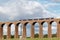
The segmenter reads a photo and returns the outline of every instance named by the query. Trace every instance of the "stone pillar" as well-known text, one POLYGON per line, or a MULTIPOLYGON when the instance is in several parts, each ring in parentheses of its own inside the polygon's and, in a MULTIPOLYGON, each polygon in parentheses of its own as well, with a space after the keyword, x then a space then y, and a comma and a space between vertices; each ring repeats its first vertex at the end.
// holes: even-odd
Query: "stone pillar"
POLYGON ((57 38, 60 38, 60 24, 58 22, 57 25, 57 38))
POLYGON ((3 27, 0 26, 0 39, 3 39, 3 27))
POLYGON ((18 38, 18 26, 15 26, 15 37, 14 35, 15 39, 18 38))
POLYGON ((9 25, 7 28, 7 39, 10 39, 11 37, 11 27, 9 25))
POLYGON ((39 28, 39 38, 43 38, 43 25, 42 24, 38 24, 40 25, 39 28))
POLYGON ((31 38, 34 38, 34 25, 31 25, 31 38))
POLYGON ((48 23, 48 38, 52 38, 52 34, 51 29, 52 31, 51 26, 51 25, 52 24, 48 23))
POLYGON ((59 40, 60 38, 60 24, 58 22, 57 29, 57 35, 59 35, 59 40))
POLYGON ((1 29, 2 32, 1 35, 3 39, 3 26, 1 29))
POLYGON ((23 38, 26 38, 26 27, 27 26, 23 25, 23 38))

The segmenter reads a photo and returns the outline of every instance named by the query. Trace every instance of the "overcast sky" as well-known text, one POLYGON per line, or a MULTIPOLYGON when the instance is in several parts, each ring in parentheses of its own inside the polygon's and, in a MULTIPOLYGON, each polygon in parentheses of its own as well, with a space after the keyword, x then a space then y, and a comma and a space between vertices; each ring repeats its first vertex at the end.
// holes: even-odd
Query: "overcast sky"
MULTIPOLYGON (((0 21, 4 21, 5 23, 6 21, 16 21, 16 20, 21 20, 21 19, 34 19, 34 18, 43 18, 44 17, 44 18, 47 18, 47 17, 56 17, 56 18, 60 18, 60 0, 0 0, 0 21)), ((46 32, 47 33, 47 27, 43 28, 44 32, 46 32)), ((52 29, 54 29, 53 32, 55 32, 56 33, 56 30, 55 29, 57 28, 53 26, 52 29)), ((5 31, 4 31, 6 35, 6 25, 4 29, 5 31)), ((29 35, 29 33, 30 31, 28 30, 28 34, 27 35, 29 35)), ((12 35, 14 31, 12 31, 12 35)), ((11 28, 14 29, 14 28, 11 28)), ((37 28, 37 29, 39 29, 37 28)), ((13 27, 13 26, 12 26, 13 27)), ((29 29, 29 28, 28 28, 29 29)), ((36 32, 37 32, 37 31, 36 32)))
POLYGON ((47 17, 60 17, 59 14, 60 16, 60 1, 58 0, 0 0, 0 21, 13 21, 23 19, 27 19, 34 18, 32 19, 36 18, 47 17))

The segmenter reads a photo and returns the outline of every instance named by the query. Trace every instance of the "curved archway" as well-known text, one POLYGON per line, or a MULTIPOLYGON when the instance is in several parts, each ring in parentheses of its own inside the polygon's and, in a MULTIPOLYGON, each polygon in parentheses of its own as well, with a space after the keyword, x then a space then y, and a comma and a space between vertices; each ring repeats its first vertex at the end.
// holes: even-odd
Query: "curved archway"
POLYGON ((3 27, 3 39, 7 39, 7 24, 3 23, 1 26, 3 27))
POLYGON ((39 26, 40 26, 38 22, 35 22, 33 23, 34 27, 34 36, 35 38, 39 38, 39 26))
POLYGON ((52 28, 52 37, 57 37, 57 23, 53 21, 51 24, 52 28))
POLYGON ((18 29, 18 37, 21 38, 22 36, 23 29, 23 25, 20 23, 19 22, 18 29))
POLYGON ((46 38, 48 37, 48 23, 47 22, 43 22, 43 37, 46 38))
POLYGON ((26 37, 29 37, 30 39, 31 35, 30 32, 31 34, 31 24, 28 22, 27 22, 24 24, 26 28, 26 37))
POLYGON ((11 29, 11 38, 14 38, 15 32, 15 25, 12 23, 10 23, 9 26, 11 29))
POLYGON ((28 23, 26 25, 26 37, 29 37, 30 39, 31 35, 31 25, 32 24, 28 23))

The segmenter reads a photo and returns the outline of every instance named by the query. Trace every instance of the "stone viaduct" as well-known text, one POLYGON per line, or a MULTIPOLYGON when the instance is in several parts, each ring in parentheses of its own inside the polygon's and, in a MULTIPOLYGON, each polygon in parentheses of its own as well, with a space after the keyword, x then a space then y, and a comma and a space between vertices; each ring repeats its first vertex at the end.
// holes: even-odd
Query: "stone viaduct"
POLYGON ((22 35, 23 33, 22 37, 25 38, 26 38, 26 26, 29 22, 31 25, 31 38, 34 38, 34 25, 35 23, 39 23, 39 38, 43 38, 43 23, 46 22, 48 23, 48 38, 52 38, 51 27, 52 22, 56 22, 57 24, 57 34, 56 34, 58 39, 59 37, 60 39, 60 19, 52 18, 43 18, 41 19, 32 19, 24 20, 26 19, 22 20, 21 20, 13 22, 0 22, 0 39, 4 38, 3 37, 3 27, 6 23, 7 25, 7 37, 8 39, 11 38, 11 30, 10 32, 11 28, 11 25, 14 24, 15 26, 15 33, 14 38, 18 38, 18 25, 21 24, 23 25, 23 32, 22 35))

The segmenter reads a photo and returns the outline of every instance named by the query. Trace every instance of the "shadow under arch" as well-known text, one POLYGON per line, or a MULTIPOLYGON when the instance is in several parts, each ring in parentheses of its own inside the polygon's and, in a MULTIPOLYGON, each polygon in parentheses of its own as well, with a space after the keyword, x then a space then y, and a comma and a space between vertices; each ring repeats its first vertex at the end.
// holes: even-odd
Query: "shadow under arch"
POLYGON ((26 26, 29 22, 27 22, 23 24, 26 26))
POLYGON ((7 26, 12 27, 10 26, 14 23, 11 23, 7 26))
POLYGON ((42 24, 40 25, 42 25, 46 22, 44 21, 40 23, 42 24))
POLYGON ((3 39, 7 39, 7 25, 8 24, 4 23, 0 26, 2 27, 3 39))
POLYGON ((10 27, 11 33, 11 38, 14 38, 15 32, 15 24, 13 23, 11 23, 7 26, 10 27))
POLYGON ((60 25, 60 20, 59 23, 60 25))
POLYGON ((16 24, 17 28, 21 23, 20 22, 16 24))
POLYGON ((51 21, 50 24, 51 26, 53 22, 54 22, 56 21, 51 21))
POLYGON ((57 22, 53 21, 50 22, 52 31, 52 37, 57 37, 57 22))
POLYGON ((35 25, 36 23, 40 24, 37 22, 33 22, 32 25, 35 25))
POLYGON ((2 27, 6 24, 4 23, 0 25, 2 26, 0 27, 2 27))
POLYGON ((16 25, 18 28, 18 38, 21 38, 22 36, 23 28, 23 24, 19 22, 19 23, 16 24, 16 25))
POLYGON ((31 36, 31 24, 28 22, 27 22, 24 24, 26 28, 26 37, 30 38, 31 36))
POLYGON ((44 21, 40 24, 43 25, 43 38, 48 38, 48 23, 45 21, 44 21))
POLYGON ((34 27, 34 36, 35 38, 39 38, 39 28, 40 26, 38 22, 33 22, 33 24, 32 24, 34 27))

